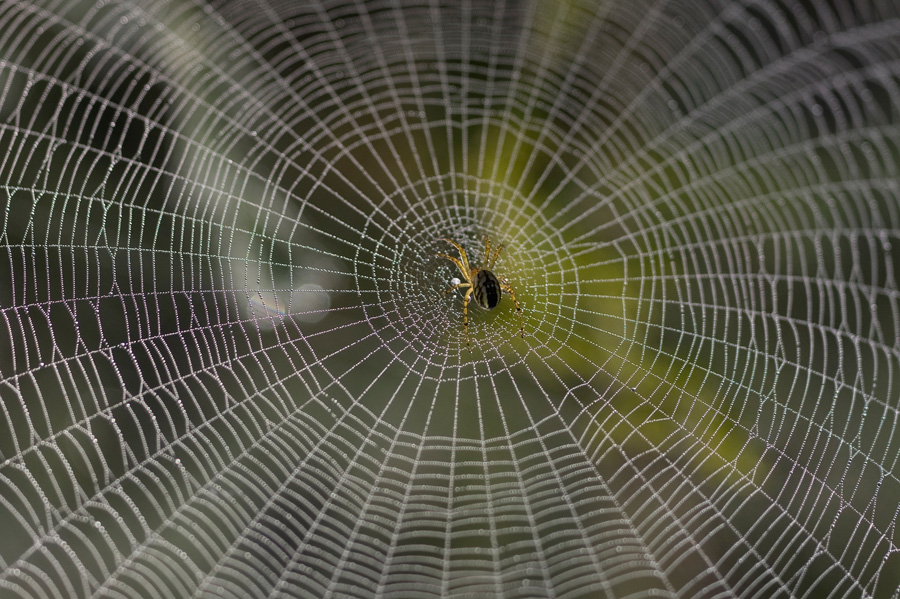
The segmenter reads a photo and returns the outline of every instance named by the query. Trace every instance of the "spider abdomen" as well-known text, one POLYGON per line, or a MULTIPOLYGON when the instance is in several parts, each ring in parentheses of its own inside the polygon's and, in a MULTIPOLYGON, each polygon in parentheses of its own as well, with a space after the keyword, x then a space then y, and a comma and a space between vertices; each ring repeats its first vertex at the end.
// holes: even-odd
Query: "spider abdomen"
POLYGON ((472 281, 473 291, 473 295, 478 305, 485 309, 490 310, 494 308, 499 304, 501 296, 501 285, 499 279, 489 270, 479 270, 472 281))

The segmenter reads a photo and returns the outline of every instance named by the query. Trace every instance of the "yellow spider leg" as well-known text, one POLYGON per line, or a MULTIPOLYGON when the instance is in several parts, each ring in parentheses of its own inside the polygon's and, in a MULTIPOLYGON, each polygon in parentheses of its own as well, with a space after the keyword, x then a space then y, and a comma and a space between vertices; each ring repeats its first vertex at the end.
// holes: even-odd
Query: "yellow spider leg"
POLYGON ((471 349, 468 331, 468 324, 467 307, 471 296, 475 288, 470 286, 466 292, 464 297, 463 306, 463 320, 466 342, 468 350, 471 352, 471 349))
POLYGON ((485 268, 491 270, 494 266, 499 257, 501 251, 503 247, 503 244, 498 244, 492 257, 488 264, 485 268))
POLYGON ((466 287, 471 287, 471 284, 467 282, 462 282, 458 284, 452 285, 446 290, 442 293, 440 297, 442 297, 447 294, 459 288, 466 287))
POLYGON ((466 253, 462 246, 458 242, 446 238, 441 239, 451 244, 456 247, 459 252, 462 259, 462 263, 466 268, 460 267, 464 273, 468 273, 471 269, 466 253))
POLYGON ((525 337, 524 328, 524 324, 521 307, 519 303, 516 298, 514 290, 508 282, 503 281, 501 284, 501 289, 505 291, 509 294, 511 298, 514 303, 518 316, 520 323, 520 335, 523 339, 525 337))
POLYGON ((490 251, 490 238, 485 234, 483 238, 484 248, 484 255, 482 263, 484 268, 489 270, 491 266, 489 261, 490 251))
POLYGON ((451 261, 456 264, 463 276, 466 281, 470 281, 470 271, 465 269, 463 265, 457 258, 441 253, 436 254, 437 258, 438 257, 447 259, 451 261))

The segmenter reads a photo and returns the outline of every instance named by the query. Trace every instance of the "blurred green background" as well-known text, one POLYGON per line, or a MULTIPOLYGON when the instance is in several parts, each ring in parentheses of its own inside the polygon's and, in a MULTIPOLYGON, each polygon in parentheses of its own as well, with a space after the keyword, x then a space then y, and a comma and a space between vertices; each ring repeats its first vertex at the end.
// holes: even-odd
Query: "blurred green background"
POLYGON ((895 259, 900 237, 897 142, 900 8, 887 3, 650 2, 414 3, 159 2, 4 3, 0 15, 0 477, 0 591, 10 596, 712 596, 891 597, 900 585, 897 551, 900 297, 895 259), (528 333, 523 341, 511 301, 488 313, 470 305, 471 352, 463 335, 461 294, 439 297, 457 271, 435 254, 456 238, 477 263, 484 235, 505 246, 495 270, 515 287, 528 333))

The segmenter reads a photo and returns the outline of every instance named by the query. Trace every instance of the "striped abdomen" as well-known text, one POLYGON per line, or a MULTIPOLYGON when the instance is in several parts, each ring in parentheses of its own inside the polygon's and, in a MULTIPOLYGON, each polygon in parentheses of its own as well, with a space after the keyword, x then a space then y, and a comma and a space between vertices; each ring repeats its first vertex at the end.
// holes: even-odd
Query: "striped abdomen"
POLYGON ((476 275, 473 281, 473 295, 478 305, 488 310, 492 309, 498 305, 501 297, 501 286, 499 280, 492 272, 485 270, 479 270, 476 275))

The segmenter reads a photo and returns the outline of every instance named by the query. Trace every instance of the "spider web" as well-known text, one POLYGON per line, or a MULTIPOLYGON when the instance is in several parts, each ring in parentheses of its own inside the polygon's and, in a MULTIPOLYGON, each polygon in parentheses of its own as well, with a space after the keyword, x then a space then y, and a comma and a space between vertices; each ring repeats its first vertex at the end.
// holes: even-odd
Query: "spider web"
POLYGON ((324 2, 143 0, 0 2, 0 594, 4 597, 627 597, 898 597, 900 584, 897 523, 900 506, 900 292, 896 262, 900 245, 900 7, 892 0, 560 2, 324 2), (439 295, 460 272, 437 254, 457 239, 479 266, 484 235, 504 246, 493 272, 512 284, 523 307, 525 339, 508 296, 491 312, 470 305, 470 348, 463 333, 461 292, 439 295))

